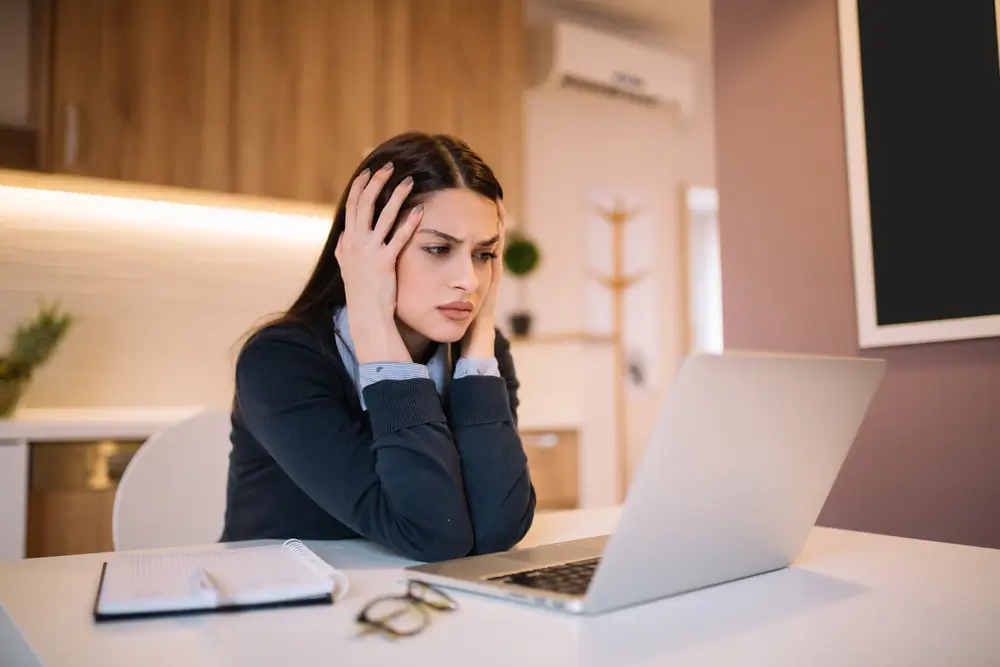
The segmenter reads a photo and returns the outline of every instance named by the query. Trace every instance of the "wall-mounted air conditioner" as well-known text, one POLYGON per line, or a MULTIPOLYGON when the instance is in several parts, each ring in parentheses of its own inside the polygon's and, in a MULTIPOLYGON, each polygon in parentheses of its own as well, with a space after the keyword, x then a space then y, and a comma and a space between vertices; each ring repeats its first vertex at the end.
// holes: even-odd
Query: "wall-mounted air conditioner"
POLYGON ((694 110, 695 83, 692 63, 678 55, 613 34, 565 21, 557 21, 531 28, 528 39, 527 75, 529 87, 552 86, 566 86, 651 105, 676 105, 684 116, 690 116, 694 110))

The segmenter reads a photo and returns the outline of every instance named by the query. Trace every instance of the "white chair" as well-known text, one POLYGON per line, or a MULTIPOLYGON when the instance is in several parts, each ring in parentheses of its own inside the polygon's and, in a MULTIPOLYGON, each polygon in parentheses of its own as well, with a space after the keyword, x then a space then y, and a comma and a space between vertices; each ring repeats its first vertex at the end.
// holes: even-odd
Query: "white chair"
POLYGON ((168 427, 149 438, 140 448, 127 466, 116 491, 112 522, 114 550, 143 549, 211 543, 218 541, 223 527, 229 451, 230 414, 228 409, 209 409, 168 427))

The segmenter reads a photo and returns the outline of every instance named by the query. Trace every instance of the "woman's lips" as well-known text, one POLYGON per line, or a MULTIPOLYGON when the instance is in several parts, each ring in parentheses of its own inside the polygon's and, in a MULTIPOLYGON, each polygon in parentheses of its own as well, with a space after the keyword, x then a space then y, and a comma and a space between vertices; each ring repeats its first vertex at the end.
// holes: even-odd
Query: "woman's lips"
POLYGON ((470 319, 472 315, 473 307, 471 303, 467 302, 452 302, 438 307, 438 310, 446 317, 454 321, 464 321, 470 319))

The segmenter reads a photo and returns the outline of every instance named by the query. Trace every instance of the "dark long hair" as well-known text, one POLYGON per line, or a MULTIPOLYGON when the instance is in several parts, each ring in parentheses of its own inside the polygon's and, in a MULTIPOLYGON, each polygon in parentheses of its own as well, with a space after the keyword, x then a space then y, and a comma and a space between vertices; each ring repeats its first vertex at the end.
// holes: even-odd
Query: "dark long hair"
POLYGON ((502 199, 503 191, 491 168, 462 140, 448 135, 411 132, 392 137, 373 150, 358 166, 345 186, 337 207, 330 232, 313 271, 299 295, 286 312, 262 326, 293 322, 312 328, 329 317, 339 307, 346 305, 345 286, 335 251, 339 239, 345 228, 347 199, 351 183, 365 168, 374 173, 388 162, 393 162, 394 170, 374 202, 372 221, 374 225, 397 185, 409 175, 414 181, 411 192, 403 204, 392 229, 403 219, 407 212, 432 193, 447 189, 467 189, 492 200, 502 199))

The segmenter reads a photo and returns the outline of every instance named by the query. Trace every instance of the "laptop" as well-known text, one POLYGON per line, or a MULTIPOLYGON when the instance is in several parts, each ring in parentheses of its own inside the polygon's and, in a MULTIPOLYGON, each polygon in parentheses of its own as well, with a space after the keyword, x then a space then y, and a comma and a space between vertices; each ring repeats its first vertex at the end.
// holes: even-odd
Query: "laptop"
POLYGON ((805 544, 884 376, 886 361, 879 359, 727 351, 716 354, 694 354, 684 358, 631 484, 613 534, 405 568, 405 577, 426 583, 579 614, 602 613, 790 567, 805 544))

